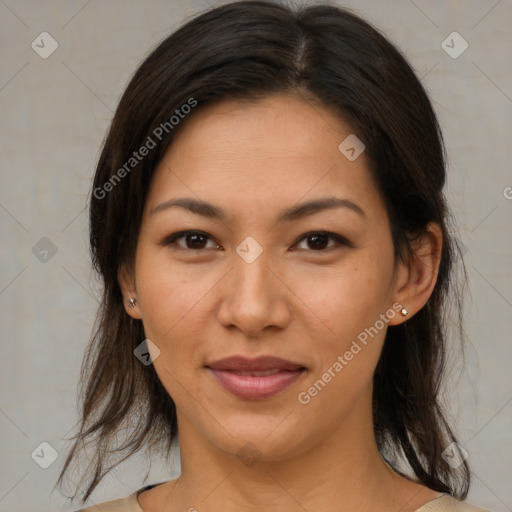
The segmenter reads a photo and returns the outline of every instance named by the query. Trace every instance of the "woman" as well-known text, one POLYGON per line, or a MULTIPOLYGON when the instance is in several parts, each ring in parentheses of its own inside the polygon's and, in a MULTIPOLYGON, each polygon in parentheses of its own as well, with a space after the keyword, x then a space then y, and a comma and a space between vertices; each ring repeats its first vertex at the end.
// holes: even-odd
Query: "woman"
POLYGON ((142 487, 126 498, 98 505, 101 510, 138 511, 403 511, 481 511, 465 502, 470 478, 465 451, 457 443, 439 403, 450 302, 460 309, 460 294, 454 292, 456 244, 449 234, 449 216, 444 196, 445 168, 441 131, 425 91, 400 52, 369 24, 347 11, 327 4, 293 9, 270 2, 233 2, 195 17, 159 45, 140 66, 121 99, 97 166, 90 206, 90 237, 94 264, 104 283, 104 294, 93 339, 83 366, 84 391, 81 426, 58 482, 88 446, 94 450, 84 496, 84 502, 107 471, 148 443, 169 453, 171 441, 179 435, 182 473, 176 480, 142 487))

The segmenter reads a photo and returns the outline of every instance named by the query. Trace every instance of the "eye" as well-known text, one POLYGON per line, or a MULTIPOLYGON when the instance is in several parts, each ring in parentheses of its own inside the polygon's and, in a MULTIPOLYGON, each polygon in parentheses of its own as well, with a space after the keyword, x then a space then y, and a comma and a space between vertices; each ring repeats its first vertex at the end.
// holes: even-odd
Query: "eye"
MULTIPOLYGON (((200 250, 210 248, 220 248, 221 246, 210 237, 211 236, 201 231, 189 230, 175 233, 167 237, 162 243, 163 246, 174 245, 185 250, 200 250), (213 246, 207 247, 208 242, 212 242, 213 246), (184 245, 177 241, 184 239, 184 245)), ((339 245, 352 247, 352 244, 345 238, 335 233, 320 231, 307 233, 300 238, 295 242, 294 247, 303 241, 310 247, 299 247, 300 250, 309 250, 309 252, 321 252, 339 245), (329 245, 329 240, 334 240, 333 244, 329 245)), ((294 251, 297 250, 293 248, 290 250, 294 251)))
POLYGON ((213 248, 219 248, 220 246, 210 238, 210 236, 205 233, 198 231, 192 231, 183 231, 175 233, 166 238, 162 243, 162 245, 176 245, 183 249, 200 250, 206 248, 207 242, 210 241, 214 244, 213 248), (181 239, 185 239, 185 246, 184 246, 176 242, 181 239))
MULTIPOLYGON (((296 244, 304 240, 306 245, 309 244, 309 247, 313 248, 313 252, 320 252, 331 248, 336 246, 336 244, 341 245, 348 246, 352 246, 350 242, 345 238, 335 233, 321 231, 319 232, 311 232, 304 235, 300 238, 296 244), (336 241, 332 245, 328 245, 329 239, 336 241)), ((306 251, 308 248, 306 246, 306 251)))

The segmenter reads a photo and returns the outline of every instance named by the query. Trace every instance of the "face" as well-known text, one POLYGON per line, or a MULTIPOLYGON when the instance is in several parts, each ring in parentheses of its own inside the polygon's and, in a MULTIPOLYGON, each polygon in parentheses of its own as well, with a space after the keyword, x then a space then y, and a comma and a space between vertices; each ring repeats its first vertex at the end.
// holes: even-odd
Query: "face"
POLYGON ((321 440, 338 435, 350 419, 370 428, 372 378, 388 325, 400 323, 397 303, 401 272, 395 265, 390 228, 385 207, 372 179, 364 152, 351 161, 337 148, 351 133, 351 127, 322 107, 292 95, 279 95, 255 102, 228 101, 207 107, 186 122, 156 171, 147 198, 132 275, 121 278, 121 286, 137 297, 137 308, 127 310, 133 317, 142 319, 146 335, 161 353, 153 360, 156 372, 176 404, 180 436, 196 437, 226 453, 237 453, 249 440, 267 460, 278 460, 311 448, 321 440), (175 205, 171 202, 184 198, 190 201, 175 205), (193 205, 198 200, 212 206, 193 205))

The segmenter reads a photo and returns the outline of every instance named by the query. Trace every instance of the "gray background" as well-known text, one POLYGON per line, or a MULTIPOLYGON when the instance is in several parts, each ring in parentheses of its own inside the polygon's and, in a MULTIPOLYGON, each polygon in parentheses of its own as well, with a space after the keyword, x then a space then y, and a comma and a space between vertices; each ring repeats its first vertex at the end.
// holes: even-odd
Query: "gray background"
MULTIPOLYGON (((66 443, 62 440, 76 422, 76 388, 82 353, 89 336, 96 307, 97 285, 91 274, 88 254, 85 204, 100 146, 119 97, 133 71, 150 49, 190 15, 208 8, 206 1, 165 0, 138 1, 0 0, 0 74, 1 164, 0 212, 1 239, 0 324, 2 340, 0 407, 0 511, 53 511, 65 507, 65 500, 52 488, 64 460, 66 443), (60 456, 48 469, 42 469, 30 455, 45 440, 60 456), (30 45, 45 30, 59 43, 56 51, 44 60, 30 45)), ((511 236, 512 204, 511 145, 512 75, 510 68, 512 12, 511 0, 375 1, 344 2, 376 25, 406 53, 431 94, 446 137, 449 154, 450 175, 447 193, 459 227, 458 237, 464 245, 471 295, 466 306, 467 348, 465 373, 461 374, 457 359, 446 390, 451 400, 451 414, 474 471, 474 483, 468 500, 497 512, 512 511, 511 462, 512 391, 510 382, 512 310, 511 236), (470 45, 463 54, 453 59, 440 45, 455 30, 470 45)), ((124 464, 96 490, 90 503, 125 496, 143 485, 147 461, 138 457, 124 464)), ((146 483, 162 482, 177 475, 179 461, 170 469, 156 462, 146 483)), ((460 52, 462 40, 446 40, 454 52, 460 52)), ((49 450, 43 448, 38 461, 49 460, 49 450)))

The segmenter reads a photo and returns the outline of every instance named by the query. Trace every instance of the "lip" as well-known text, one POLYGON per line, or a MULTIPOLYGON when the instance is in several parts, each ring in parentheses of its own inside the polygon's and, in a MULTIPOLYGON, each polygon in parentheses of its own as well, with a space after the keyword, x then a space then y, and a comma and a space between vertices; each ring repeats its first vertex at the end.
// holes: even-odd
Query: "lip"
POLYGON ((268 398, 277 394, 293 384, 305 373, 306 369, 303 365, 272 356, 264 356, 252 359, 241 356, 235 356, 209 363, 205 366, 225 389, 237 397, 246 399, 259 400, 268 398), (255 372, 270 372, 265 375, 250 375, 255 372))
POLYGON ((304 367, 304 365, 287 360, 272 356, 262 356, 255 358, 249 358, 242 356, 232 356, 204 365, 213 370, 233 370, 246 372, 255 371, 264 371, 273 369, 286 370, 296 370, 304 367))

